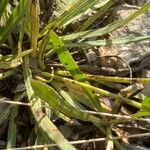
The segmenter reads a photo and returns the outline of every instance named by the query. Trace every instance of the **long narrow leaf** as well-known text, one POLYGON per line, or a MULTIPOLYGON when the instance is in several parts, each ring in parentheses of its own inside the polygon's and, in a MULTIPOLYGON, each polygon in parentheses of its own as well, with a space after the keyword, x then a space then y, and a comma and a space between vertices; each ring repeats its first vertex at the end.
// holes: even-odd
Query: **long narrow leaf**
POLYGON ((112 97, 110 98, 116 99, 118 98, 124 102, 128 104, 137 108, 141 108, 141 103, 135 101, 124 97, 113 93, 99 88, 93 86, 88 84, 84 83, 74 80, 63 77, 62 77, 52 74, 45 72, 40 72, 40 74, 46 77, 50 77, 49 78, 53 77, 53 79, 55 79, 59 81, 60 81, 64 82, 62 81, 69 82, 71 84, 77 85, 83 87, 84 87, 91 90, 97 92, 95 93, 100 93, 98 94, 108 97, 112 97))
POLYGON ((75 47, 83 47, 83 48, 87 47, 102 46, 111 45, 115 45, 128 44, 138 42, 149 40, 150 40, 150 36, 148 34, 147 36, 131 37, 130 36, 128 37, 117 38, 115 39, 110 40, 110 39, 108 40, 104 39, 106 40, 101 40, 89 41, 77 43, 66 43, 65 46, 70 48, 75 47))
POLYGON ((32 76, 31 73, 29 66, 29 59, 30 58, 26 57, 24 59, 24 69, 23 67, 24 75, 24 79, 27 92, 27 95, 31 105, 31 110, 33 114, 36 121, 37 125, 42 132, 44 132, 46 136, 47 140, 51 140, 51 139, 57 144, 60 149, 64 150, 68 149, 71 150, 75 150, 75 148, 66 140, 62 134, 52 122, 41 110, 42 106, 41 99, 36 97, 32 88, 31 83, 32 76), (37 113, 38 112, 40 113, 37 113))
POLYGON ((68 35, 62 36, 61 38, 65 41, 69 41, 81 38, 89 38, 98 36, 102 36, 103 35, 111 32, 127 24, 140 15, 147 11, 150 7, 150 2, 147 3, 137 11, 136 12, 132 14, 128 17, 123 20, 121 20, 114 22, 110 24, 105 27, 98 29, 93 30, 89 30, 82 32, 75 33, 68 35))
MULTIPOLYGON (((15 148, 16 146, 16 140, 17 130, 17 126, 15 122, 16 117, 17 119, 18 111, 18 106, 14 106, 11 110, 10 119, 8 131, 7 142, 7 146, 8 150, 10 148, 15 148)), ((21 96, 19 95, 18 95, 19 98, 21 96)), ((15 99, 17 99, 17 96, 16 97, 15 99)))
POLYGON ((60 96, 53 88, 47 85, 46 84, 36 80, 32 80, 31 83, 33 88, 36 95, 47 102, 52 108, 59 111, 69 117, 72 117, 83 120, 84 121, 95 122, 105 124, 105 122, 102 122, 101 119, 97 118, 93 116, 79 111, 74 107, 69 106, 66 101, 66 100, 61 97, 60 96))
POLYGON ((8 19, 5 26, 3 26, 0 30, 0 44, 4 42, 7 38, 8 36, 14 28, 19 22, 25 14, 27 9, 30 5, 31 0, 20 0, 20 2, 14 9, 11 15, 8 19))
POLYGON ((1 0, 0 5, 0 20, 6 7, 8 2, 8 0, 1 0))
POLYGON ((97 0, 91 0, 93 1, 85 0, 80 0, 71 7, 69 8, 71 9, 66 10, 63 14, 58 17, 52 22, 49 24, 41 31, 40 36, 45 34, 51 29, 53 29, 57 27, 58 28, 62 27, 65 23, 66 25, 66 22, 80 14, 89 8, 94 5, 99 1, 97 0))
MULTIPOLYGON (((81 71, 76 63, 69 52, 65 47, 64 44, 58 36, 52 31, 50 33, 53 45, 56 52, 61 62, 65 67, 71 74, 75 80, 87 83, 88 84, 89 84, 87 80, 86 82, 86 77, 81 71)), ((101 111, 102 109, 100 105, 99 100, 96 95, 92 93, 92 91, 85 88, 83 88, 84 90, 90 98, 91 99, 91 103, 97 110, 101 111)))
POLYGON ((94 23, 94 21, 97 21, 95 20, 99 18, 100 19, 112 5, 113 4, 115 4, 113 3, 117 1, 115 0, 105 0, 103 3, 103 4, 99 10, 92 16, 87 19, 82 26, 81 26, 76 30, 79 31, 83 31, 88 28, 88 27, 94 23))

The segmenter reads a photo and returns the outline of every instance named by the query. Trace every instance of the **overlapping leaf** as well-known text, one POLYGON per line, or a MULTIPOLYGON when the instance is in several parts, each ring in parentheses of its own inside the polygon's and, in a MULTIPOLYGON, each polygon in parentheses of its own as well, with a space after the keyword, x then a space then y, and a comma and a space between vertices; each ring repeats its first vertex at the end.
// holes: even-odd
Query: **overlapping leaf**
POLYGON ((12 12, 12 13, 8 19, 5 26, 3 26, 0 30, 0 44, 4 42, 7 38, 8 36, 11 32, 16 26, 20 21, 25 14, 28 7, 30 6, 31 0, 20 0, 19 4, 16 6, 12 12))
MULTIPOLYGON (((52 30, 50 34, 51 36, 52 42, 55 50, 61 62, 64 66, 71 74, 75 80, 83 82, 89 84, 87 80, 86 82, 86 78, 85 74, 83 74, 74 60, 69 52, 65 47, 64 44, 58 36, 57 36, 52 30)), ((87 95, 90 97, 91 101, 91 105, 93 105, 96 109, 100 111, 102 109, 100 105, 99 100, 96 95, 92 93, 92 91, 85 88, 83 88, 87 95)))

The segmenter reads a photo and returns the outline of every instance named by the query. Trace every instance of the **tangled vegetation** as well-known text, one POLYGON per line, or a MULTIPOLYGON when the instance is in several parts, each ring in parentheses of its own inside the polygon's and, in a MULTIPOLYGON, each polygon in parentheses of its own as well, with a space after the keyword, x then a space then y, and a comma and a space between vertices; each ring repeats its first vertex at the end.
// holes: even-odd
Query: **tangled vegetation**
POLYGON ((123 123, 128 123, 149 122, 149 118, 141 118, 150 114, 150 96, 142 99, 136 97, 137 92, 142 92, 134 88, 136 84, 143 83, 150 84, 150 78, 132 78, 128 76, 121 76, 106 69, 94 67, 100 71, 95 75, 89 68, 84 67, 89 63, 85 53, 85 49, 97 48, 103 46, 110 46, 122 44, 136 43, 150 39, 150 35, 133 37, 129 36, 116 39, 107 38, 110 33, 126 25, 133 20, 147 11, 150 7, 150 2, 147 3, 137 10, 134 14, 130 14, 127 18, 109 23, 98 24, 96 27, 92 27, 99 21, 106 17, 115 6, 120 3, 116 0, 85 0, 59 1, 17 0, 10 1, 8 0, 1 0, 0 7, 0 79, 0 93, 1 97, 0 102, 0 116, 1 140, 6 141, 1 148, 14 149, 12 148, 25 149, 45 149, 51 146, 55 149, 59 148, 64 150, 85 149, 89 149, 94 147, 91 143, 101 143, 95 145, 95 147, 107 150, 114 148, 123 149, 122 143, 128 143, 128 138, 136 136, 148 136, 150 133, 145 134, 144 130, 140 131, 138 135, 127 135, 125 130, 117 125, 123 123), (124 85, 124 90, 120 91, 116 88, 116 84, 124 85), (86 147, 82 143, 87 143, 86 147), (124 113, 121 108, 125 109, 124 113))

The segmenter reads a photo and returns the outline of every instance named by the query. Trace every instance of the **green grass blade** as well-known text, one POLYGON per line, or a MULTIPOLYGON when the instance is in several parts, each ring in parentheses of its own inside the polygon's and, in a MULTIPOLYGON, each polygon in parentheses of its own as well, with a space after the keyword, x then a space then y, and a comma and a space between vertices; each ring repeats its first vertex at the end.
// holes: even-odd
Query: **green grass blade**
POLYGON ((91 90, 96 92, 97 93, 98 93, 103 96, 109 97, 113 99, 119 99, 128 104, 137 108, 141 108, 141 103, 135 101, 124 97, 113 93, 99 88, 93 86, 88 84, 84 83, 74 80, 68 78, 62 77, 52 74, 45 72, 40 72, 41 75, 47 77, 51 78, 52 77, 54 79, 59 80, 57 81, 67 82, 71 84, 78 85, 82 87, 84 87, 91 90))
POLYGON ((39 113, 36 112, 38 112, 42 109, 41 100, 40 98, 33 98, 31 102, 32 106, 32 112, 36 120, 37 125, 39 129, 39 131, 40 129, 42 134, 43 132, 43 136, 45 139, 45 141, 51 141, 51 139, 56 143, 61 150, 65 150, 67 149, 72 150, 76 150, 76 148, 75 148, 67 141, 62 134, 53 123, 44 113, 42 115, 42 111, 39 115, 39 113))
POLYGON ((50 37, 48 33, 47 36, 45 36, 41 43, 39 47, 38 56, 37 54, 37 59, 38 65, 41 70, 45 70, 46 68, 45 64, 44 63, 44 53, 46 49, 46 48, 50 42, 50 37))
POLYGON ((55 81, 53 83, 52 81, 52 86, 55 87, 55 88, 60 95, 72 106, 78 109, 79 110, 85 109, 84 108, 84 107, 78 103, 79 102, 73 100, 71 96, 64 90, 60 87, 61 86, 57 84, 59 83, 55 81))
POLYGON ((98 29, 93 30, 89 30, 82 32, 75 33, 68 35, 62 36, 61 38, 65 41, 69 41, 81 38, 89 38, 94 37, 101 36, 105 34, 109 33, 127 24, 140 15, 146 12, 150 7, 150 2, 147 3, 137 11, 136 12, 132 14, 128 17, 123 20, 121 20, 114 22, 110 24, 105 27, 98 29))
POLYGON ((83 48, 88 47, 103 46, 110 45, 117 45, 126 44, 135 43, 143 41, 150 40, 150 36, 148 34, 147 36, 131 37, 124 37, 110 40, 110 39, 108 40, 104 39, 106 40, 101 40, 89 41, 77 43, 66 43, 65 46, 71 48, 75 47, 79 47, 83 48))
MULTIPOLYGON (((7 147, 6 145, 7 149, 10 148, 15 148, 16 146, 16 141, 17 127, 15 120, 16 120, 18 113, 18 106, 13 106, 15 107, 11 108, 10 120, 9 125, 7 139, 7 147)), ((17 98, 18 97, 14 98, 17 99, 17 98)))
POLYGON ((83 81, 86 80, 86 76, 82 73, 78 66, 72 57, 69 51, 66 49, 64 44, 59 38, 52 30, 50 34, 52 41, 52 43, 57 54, 59 58, 59 59, 61 62, 65 67, 71 74, 74 78, 75 79, 79 81, 83 81))
POLYGON ((26 13, 27 8, 30 6, 30 0, 29 1, 25 0, 20 0, 19 4, 15 7, 12 13, 8 19, 5 26, 3 26, 0 30, 0 44, 4 42, 7 38, 8 36, 14 28, 24 16, 26 13))
MULTIPOLYGON (((127 37, 125 37, 113 39, 106 40, 108 39, 101 40, 89 41, 90 40, 83 42, 77 43, 73 42, 75 43, 70 43, 66 42, 65 45, 66 48, 75 48, 73 47, 86 48, 84 47, 88 48, 98 46, 115 45, 127 44, 140 42, 148 40, 150 40, 150 36, 148 35, 146 36, 130 37, 131 36, 127 37)), ((52 45, 51 45, 49 37, 47 39, 47 43, 43 46, 42 46, 44 43, 44 41, 40 41, 39 43, 41 48, 40 49, 38 57, 39 66, 43 71, 45 68, 45 66, 43 61, 44 53, 46 49, 51 49, 52 47, 52 45), (48 41, 49 40, 49 43, 48 41)), ((54 50, 50 50, 45 56, 46 57, 50 57, 51 53, 53 55, 55 53, 54 50)))
POLYGON ((99 18, 100 20, 101 18, 108 10, 114 3, 115 2, 117 1, 115 0, 107 0, 103 1, 103 2, 101 6, 101 8, 99 8, 99 10, 92 16, 87 19, 77 30, 79 32, 80 30, 80 32, 85 30, 91 25, 95 22, 93 21, 95 21, 99 18))
MULTIPOLYGON (((1 112, 1 110, 0 113, 1 113, 0 118, 0 124, 1 124, 6 120, 8 119, 11 112, 11 110, 14 106, 15 105, 11 104, 7 106, 4 111, 1 112)), ((25 97, 26 95, 25 91, 24 93, 23 93, 15 99, 15 101, 19 101, 25 97)))
POLYGON ((105 122, 102 122, 101 119, 97 118, 92 115, 89 115, 89 114, 78 111, 75 107, 72 107, 72 106, 68 104, 68 102, 64 99, 51 87, 47 85, 46 84, 36 80, 32 80, 31 83, 31 84, 36 95, 47 102, 55 111, 58 111, 64 114, 69 117, 73 117, 77 119, 84 120, 82 121, 95 122, 105 124, 105 122))
POLYGON ((135 115, 134 113, 132 117, 135 118, 146 116, 149 116, 150 114, 150 96, 147 96, 142 102, 142 107, 141 105, 140 111, 138 111, 135 115))
MULTIPOLYGON (((51 140, 47 140, 47 138, 43 131, 42 131, 38 129, 39 130, 35 129, 37 130, 36 136, 37 135, 35 142, 35 146, 38 145, 52 144, 54 142, 51 140), (44 137, 44 135, 45 135, 45 136, 44 137)), ((39 150, 39 149, 38 148, 38 150, 39 150)), ((42 149, 41 148, 41 150, 42 150, 42 149)))
POLYGON ((68 149, 71 150, 75 150, 75 148, 66 140, 62 134, 52 122, 41 110, 42 110, 42 106, 41 99, 36 97, 32 88, 31 83, 32 76, 31 73, 29 66, 29 59, 27 55, 24 59, 24 64, 23 68, 24 76, 24 80, 27 92, 27 95, 31 105, 31 110, 36 121, 38 128, 44 132, 46 136, 47 140, 51 140, 51 139, 57 144, 60 149, 64 150, 68 149), (36 113, 39 112, 41 113, 36 113))
POLYGON ((55 142, 61 150, 68 150, 66 149, 71 150, 76 150, 76 148, 71 145, 64 137, 62 134, 52 122, 53 121, 51 121, 45 116, 43 116, 39 121, 38 125, 41 130, 42 128, 42 130, 44 133, 46 138, 52 137, 51 138, 54 142, 55 140, 55 142))
POLYGON ((4 11, 5 11, 6 5, 7 7, 8 0, 1 0, 0 5, 0 20, 2 16, 4 11))
MULTIPOLYGON (((18 113, 18 106, 15 106, 11 104, 10 107, 10 112, 11 110, 10 115, 10 120, 8 129, 7 142, 7 149, 11 148, 15 148, 16 146, 16 140, 17 136, 16 138, 17 131, 17 127, 16 120, 18 113)), ((23 94, 16 94, 14 101, 20 101, 26 96, 26 92, 21 93, 23 94)))
POLYGON ((97 0, 91 0, 93 1, 85 0, 80 0, 62 14, 49 24, 41 31, 40 36, 44 35, 45 34, 51 29, 57 28, 61 28, 64 24, 67 25, 67 23, 70 19, 71 20, 77 16, 81 14, 89 8, 96 4, 99 1, 97 0))
MULTIPOLYGON (((50 34, 52 41, 52 43, 57 54, 59 58, 59 59, 64 66, 71 74, 75 80, 83 82, 89 84, 87 80, 86 82, 86 78, 85 74, 83 74, 74 60, 69 52, 65 47, 64 44, 58 36, 52 31, 51 30, 50 34)), ((90 98, 91 102, 91 106, 92 104, 96 109, 100 111, 102 110, 101 106, 99 102, 99 100, 96 95, 92 93, 92 91, 85 88, 83 88, 86 93, 90 98)))
MULTIPOLYGON (((28 7, 26 13, 25 17, 24 18, 21 23, 20 31, 18 43, 18 53, 21 53, 22 51, 22 45, 25 32, 27 28, 28 23, 29 25, 29 20, 30 16, 29 18, 30 12, 30 7, 28 7)), ((30 37, 29 38, 30 40, 30 37)))
POLYGON ((8 106, 2 113, 1 111, 0 120, 0 124, 4 123, 9 117, 11 109, 12 106, 8 106))
POLYGON ((44 100, 48 103, 49 103, 52 108, 52 101, 55 101, 55 104, 57 100, 61 100, 60 101, 62 104, 60 106, 56 105, 58 106, 52 109, 55 109, 57 112, 57 110, 61 112, 66 115, 66 116, 75 118, 85 121, 91 122, 96 126, 104 133, 105 133, 105 131, 103 127, 101 126, 105 124, 106 126, 106 122, 97 118, 96 117, 83 112, 79 111, 74 107, 73 107, 66 105, 67 102, 66 100, 60 97, 56 91, 55 91, 49 86, 39 81, 33 80, 31 83, 33 87, 35 93, 44 100), (54 98, 55 96, 55 100, 54 98), (66 106, 66 109, 65 107, 66 106))

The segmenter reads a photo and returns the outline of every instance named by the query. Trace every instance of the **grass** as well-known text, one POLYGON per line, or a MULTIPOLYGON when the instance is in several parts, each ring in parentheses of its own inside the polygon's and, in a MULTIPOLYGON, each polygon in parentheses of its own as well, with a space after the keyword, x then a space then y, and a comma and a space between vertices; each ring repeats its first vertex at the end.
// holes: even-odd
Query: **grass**
MULTIPOLYGON (((106 140, 106 149, 111 149, 115 146, 120 147, 120 143, 116 140, 122 138, 122 136, 114 137, 114 126, 121 122, 131 122, 131 120, 135 120, 139 117, 146 115, 150 113, 149 102, 149 96, 144 100, 139 102, 135 101, 135 97, 127 97, 121 94, 116 94, 113 90, 109 92, 109 88, 115 88, 112 83, 118 84, 127 83, 145 83, 149 84, 149 78, 129 78, 92 75, 87 74, 81 71, 72 54, 72 49, 75 52, 85 48, 91 48, 109 45, 112 46, 116 44, 125 44, 141 42, 150 39, 150 35, 138 37, 125 37, 109 40, 104 38, 103 36, 124 26, 150 9, 150 2, 147 3, 134 13, 124 19, 113 22, 104 27, 100 27, 96 29, 90 29, 91 25, 95 23, 95 21, 104 17, 109 10, 117 4, 117 0, 104 0, 102 3, 97 0, 89 1, 81 0, 74 2, 63 10, 61 8, 61 12, 57 17, 52 19, 48 23, 39 16, 43 12, 42 3, 38 1, 24 0, 9 2, 11 1, 2 0, 0 7, 0 26, 0 44, 3 48, 0 55, 0 80, 3 84, 9 80, 14 81, 14 77, 22 76, 19 82, 16 81, 15 87, 16 89, 21 81, 25 89, 19 90, 14 94, 12 94, 10 103, 0 116, 0 124, 5 123, 7 119, 8 121, 7 139, 6 148, 9 149, 17 148, 17 138, 18 132, 15 120, 19 115, 21 104, 25 104, 25 109, 30 109, 30 117, 27 118, 32 122, 33 130, 26 139, 32 138, 32 142, 33 147, 50 144, 54 145, 53 141, 60 149, 65 150, 67 149, 72 150, 77 149, 63 134, 59 129, 54 121, 55 118, 60 118, 57 120, 63 120, 63 122, 71 124, 71 122, 76 125, 75 121, 84 126, 84 125, 89 123, 94 126, 98 133, 103 135, 103 140, 106 140), (124 119, 106 117, 103 113, 109 114, 114 112, 112 106, 103 102, 103 97, 107 97, 110 100, 119 101, 120 105, 125 103, 135 109, 138 110, 136 114, 130 113, 129 117, 122 118, 124 119), (56 59, 63 67, 58 70, 47 66, 46 61, 56 59), (86 15, 89 9, 95 12, 87 19, 80 21, 80 18, 86 15), (108 89, 103 89, 103 87, 95 87, 91 83, 90 81, 98 82, 102 85, 106 85, 108 89), (79 23, 81 25, 73 30, 68 28, 75 23, 79 23), (96 113, 101 113, 101 115, 91 114, 87 112, 92 111, 96 113), (95 40, 95 38, 101 36, 102 40, 95 40), (6 47, 9 51, 5 53, 6 47), (68 90, 64 90, 65 86, 68 90), (22 103, 16 103, 22 101, 22 103)), ((78 144, 83 142, 77 141, 78 144)))

